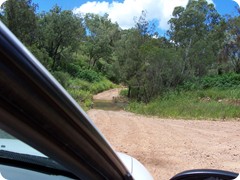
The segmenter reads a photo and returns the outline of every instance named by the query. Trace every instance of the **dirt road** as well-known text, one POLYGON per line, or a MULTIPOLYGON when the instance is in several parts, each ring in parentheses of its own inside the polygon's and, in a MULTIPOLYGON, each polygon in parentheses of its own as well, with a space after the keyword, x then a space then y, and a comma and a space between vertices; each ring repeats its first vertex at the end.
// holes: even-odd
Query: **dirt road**
MULTIPOLYGON (((134 157, 144 164, 156 180, 164 180, 168 179, 177 173, 185 170, 199 168, 210 168, 228 170, 238 172, 240 172, 240 122, 234 121, 222 122, 224 121, 207 121, 185 120, 162 119, 154 117, 146 117, 123 111, 106 111, 93 109, 88 112, 89 115, 116 151, 123 152, 128 154, 134 157)), ((112 96, 111 92, 108 96, 112 96)))
POLYGON ((116 89, 111 89, 107 91, 105 91, 93 96, 93 99, 100 100, 110 100, 110 102, 113 98, 118 96, 121 90, 121 88, 114 88, 116 89))

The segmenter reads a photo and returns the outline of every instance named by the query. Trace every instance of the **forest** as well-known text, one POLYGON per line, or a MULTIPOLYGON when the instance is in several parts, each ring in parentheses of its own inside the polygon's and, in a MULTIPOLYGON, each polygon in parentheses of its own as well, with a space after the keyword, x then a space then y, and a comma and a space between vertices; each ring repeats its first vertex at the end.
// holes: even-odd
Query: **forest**
MULTIPOLYGON (((122 85, 128 87, 127 91, 123 92, 131 101, 128 108, 131 111, 162 116, 196 117, 201 118, 204 111, 218 104, 220 100, 224 102, 220 107, 216 107, 216 112, 219 111, 215 118, 225 118, 225 116, 233 118, 240 117, 240 40, 240 9, 236 9, 236 15, 220 15, 212 4, 208 4, 206 0, 190 0, 186 7, 176 7, 172 13, 172 18, 168 21, 170 28, 163 36, 158 33, 157 25, 147 20, 148 13, 143 10, 141 16, 134 18, 135 27, 125 30, 121 29, 118 24, 111 21, 107 14, 102 16, 94 14, 75 14, 70 10, 62 10, 57 4, 48 12, 37 12, 38 4, 34 4, 31 0, 9 0, 1 5, 0 19, 23 43, 85 109, 91 108, 92 102, 92 95, 102 91, 122 85), (185 114, 183 109, 174 111, 175 106, 179 106, 183 103, 190 104, 184 108, 189 110, 190 106, 198 109, 195 104, 191 104, 186 98, 193 99, 206 109, 201 110, 196 114, 185 114), (231 111, 230 115, 223 114, 224 107, 231 111), (206 106, 206 98, 210 98, 210 106, 206 106), (166 107, 171 107, 171 110, 164 111, 166 107)), ((210 114, 205 117, 215 117, 210 114)))

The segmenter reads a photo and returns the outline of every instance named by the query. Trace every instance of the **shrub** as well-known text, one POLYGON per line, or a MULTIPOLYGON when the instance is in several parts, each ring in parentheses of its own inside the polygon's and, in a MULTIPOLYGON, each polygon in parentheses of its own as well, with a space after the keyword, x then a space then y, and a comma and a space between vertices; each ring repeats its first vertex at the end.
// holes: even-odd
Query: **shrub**
POLYGON ((78 66, 72 63, 68 63, 70 64, 67 64, 66 69, 69 74, 74 77, 76 77, 78 72, 81 71, 81 68, 78 66))
POLYGON ((28 48, 32 53, 43 65, 43 66, 49 70, 51 70, 51 66, 53 62, 52 58, 49 57, 47 51, 43 48, 40 49, 34 45, 32 46, 28 46, 28 48))
POLYGON ((69 83, 67 90, 71 95, 81 106, 84 110, 91 108, 92 104, 93 104, 92 99, 93 94, 95 94, 111 88, 114 88, 115 86, 114 84, 105 78, 98 82, 91 83, 82 79, 72 78, 69 83))
POLYGON ((103 78, 100 82, 96 82, 91 85, 90 90, 93 94, 95 94, 103 91, 109 89, 114 88, 115 86, 113 83, 105 78, 103 78))
POLYGON ((192 80, 186 81, 183 85, 178 88, 181 90, 192 90, 201 89, 218 88, 222 89, 231 88, 240 88, 240 74, 232 73, 227 73, 229 74, 216 75, 210 76, 206 76, 200 79, 201 78, 193 78, 192 80))
POLYGON ((69 89, 82 90, 84 90, 89 91, 90 89, 91 83, 88 82, 84 80, 76 78, 73 78, 70 82, 70 84, 69 89))
POLYGON ((127 97, 128 95, 128 89, 122 89, 120 92, 120 96, 127 97))
POLYGON ((77 77, 85 80, 89 82, 97 82, 101 81, 103 77, 102 76, 101 74, 96 72, 96 71, 89 69, 85 69, 78 71, 76 74, 77 77))
POLYGON ((68 91, 74 99, 78 102, 85 102, 87 100, 92 98, 92 94, 88 91, 78 90, 73 89, 69 89, 68 91))
POLYGON ((68 88, 69 84, 70 86, 70 81, 71 77, 68 73, 61 71, 54 71, 52 74, 56 79, 64 88, 68 88))

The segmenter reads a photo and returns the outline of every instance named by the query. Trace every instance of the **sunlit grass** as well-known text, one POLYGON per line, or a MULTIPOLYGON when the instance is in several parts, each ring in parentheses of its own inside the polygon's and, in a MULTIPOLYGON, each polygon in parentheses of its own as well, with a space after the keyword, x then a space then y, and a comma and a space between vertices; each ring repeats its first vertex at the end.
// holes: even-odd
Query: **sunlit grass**
POLYGON ((214 89, 207 89, 209 90, 190 91, 184 92, 180 92, 172 91, 174 92, 169 92, 163 96, 156 99, 148 104, 139 103, 137 102, 131 102, 128 107, 128 111, 129 110, 136 113, 147 115, 155 115, 161 117, 173 118, 196 119, 217 119, 240 118, 240 106, 239 102, 240 98, 240 89, 230 89, 226 90, 214 89))
POLYGON ((70 84, 67 88, 67 90, 70 94, 81 106, 84 110, 88 110, 92 105, 93 104, 92 99, 93 95, 108 89, 115 88, 116 86, 116 85, 112 83, 112 82, 105 78, 104 78, 98 82, 94 82, 92 83, 76 78, 72 78, 69 83, 70 84))

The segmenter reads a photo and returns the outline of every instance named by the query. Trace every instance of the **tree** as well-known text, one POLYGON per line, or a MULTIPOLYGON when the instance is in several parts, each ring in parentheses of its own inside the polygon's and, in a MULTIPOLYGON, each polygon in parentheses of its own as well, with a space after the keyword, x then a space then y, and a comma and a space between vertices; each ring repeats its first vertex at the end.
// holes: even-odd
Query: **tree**
POLYGON ((85 32, 84 28, 82 24, 82 20, 79 16, 74 15, 72 11, 68 11, 66 10, 62 11, 60 7, 56 6, 49 11, 51 12, 44 13, 40 15, 39 26, 40 26, 39 31, 39 42, 38 47, 41 49, 45 49, 48 53, 49 57, 51 57, 53 61, 51 67, 52 70, 56 70, 59 66, 60 67, 64 68, 64 64, 66 64, 67 60, 71 60, 71 54, 77 50, 79 44, 83 38, 85 32))
POLYGON ((169 68, 166 66, 164 66, 165 62, 163 55, 163 46, 168 45, 166 39, 162 38, 157 38, 154 36, 154 32, 148 30, 153 28, 149 27, 149 23, 146 19, 146 15, 144 11, 136 22, 135 28, 128 30, 121 31, 121 39, 117 42, 117 46, 116 53, 118 58, 118 62, 117 66, 121 76, 121 80, 128 86, 128 97, 137 99, 139 101, 148 102, 162 91, 164 82, 162 76, 164 70, 169 68))
POLYGON ((37 27, 37 18, 35 14, 36 9, 37 5, 31 2, 33 1, 30 0, 8 0, 2 4, 1 19, 16 36, 26 45, 30 46, 34 43, 36 42, 36 38, 37 32, 36 33, 37 27))
POLYGON ((224 40, 224 31, 219 31, 223 21, 221 17, 217 12, 213 4, 208 4, 206 0, 201 0, 197 1, 193 0, 190 0, 186 8, 182 7, 176 7, 173 12, 173 18, 171 18, 169 22, 170 26, 168 33, 170 39, 175 45, 176 49, 182 51, 182 57, 184 64, 182 71, 182 74, 186 74, 190 76, 194 75, 197 76, 202 76, 206 74, 208 67, 215 63, 217 59, 217 55, 219 52, 219 48, 224 40))
POLYGON ((121 32, 121 38, 118 42, 116 51, 118 59, 119 66, 119 70, 121 75, 121 81, 123 81, 129 88, 128 96, 131 97, 135 96, 137 97, 141 96, 139 94, 140 87, 141 85, 139 81, 141 77, 141 67, 143 63, 141 58, 140 55, 140 46, 143 44, 141 35, 138 30, 134 29, 130 29, 132 30, 126 30, 121 32), (133 88, 137 89, 137 91, 134 96, 132 92, 131 92, 133 88))
POLYGON ((174 88, 181 83, 183 79, 181 76, 181 63, 179 60, 179 55, 177 51, 167 43, 165 38, 149 38, 141 47, 140 52, 141 56, 144 60, 144 65, 142 66, 141 81, 142 88, 141 100, 145 102, 149 102, 151 100, 155 97, 163 93, 170 88, 174 88))
POLYGON ((83 49, 85 54, 89 57, 89 68, 95 68, 100 71, 104 71, 104 68, 111 63, 112 59, 112 55, 115 41, 118 39, 118 35, 120 30, 118 25, 111 22, 111 21, 106 13, 104 16, 100 16, 95 14, 86 14, 84 18, 85 26, 87 30, 87 35, 86 40, 84 43, 83 49))
MULTIPOLYGON (((222 50, 222 56, 223 60, 227 61, 228 60, 230 61, 233 68, 234 72, 239 73, 240 73, 240 16, 236 16, 234 17, 230 17, 227 21, 227 32, 226 30, 227 37, 224 43, 224 46, 222 50)), ((240 10, 238 10, 239 15, 240 14, 240 10)))

